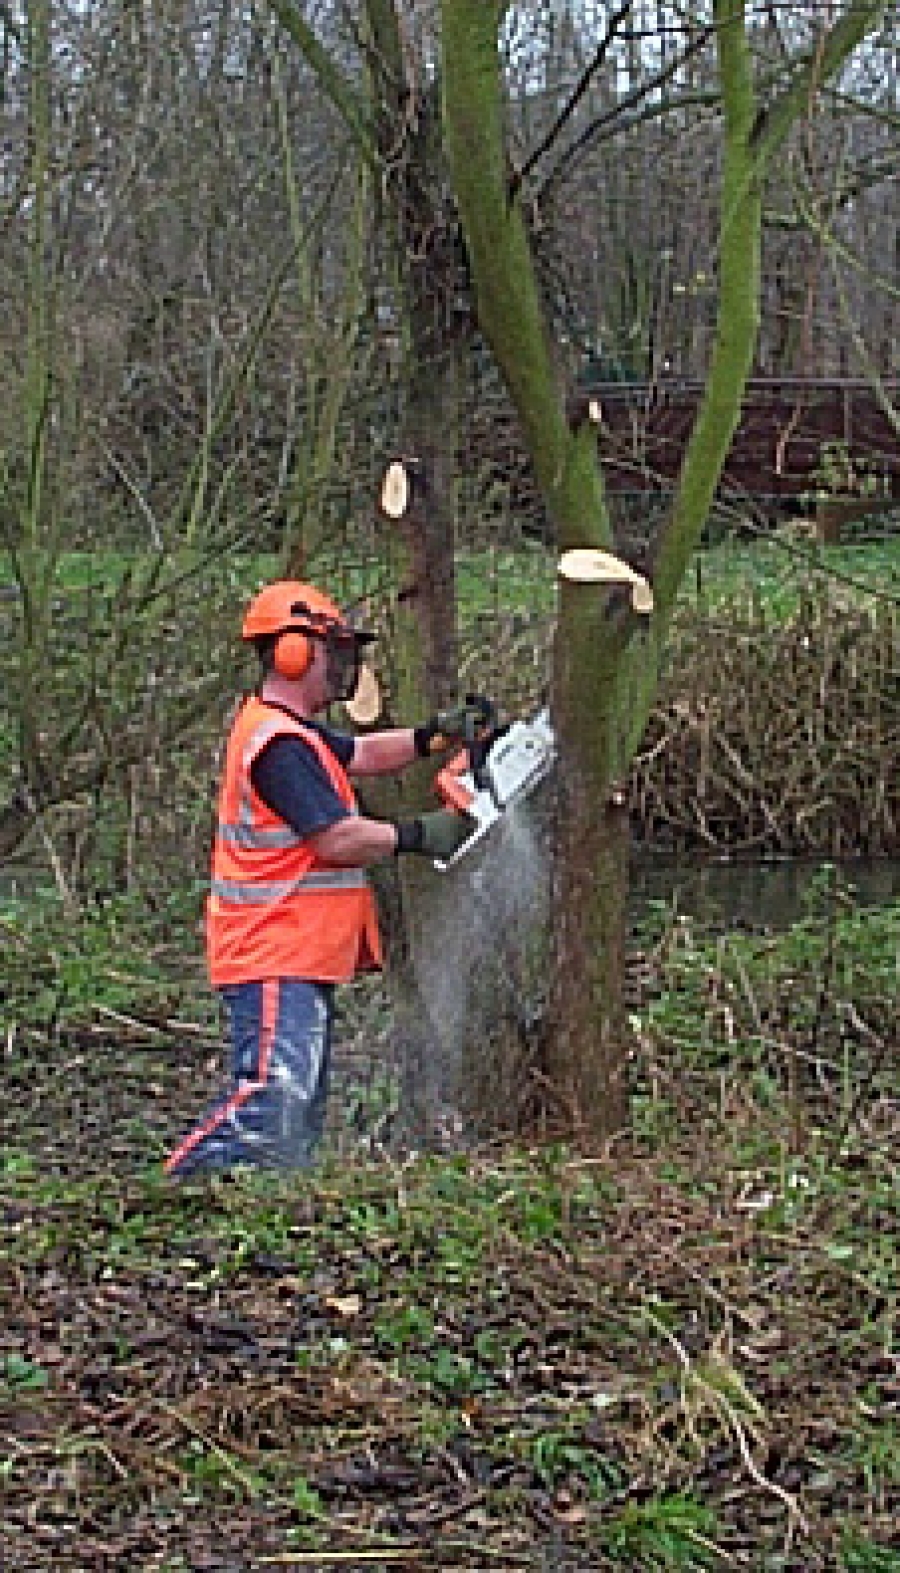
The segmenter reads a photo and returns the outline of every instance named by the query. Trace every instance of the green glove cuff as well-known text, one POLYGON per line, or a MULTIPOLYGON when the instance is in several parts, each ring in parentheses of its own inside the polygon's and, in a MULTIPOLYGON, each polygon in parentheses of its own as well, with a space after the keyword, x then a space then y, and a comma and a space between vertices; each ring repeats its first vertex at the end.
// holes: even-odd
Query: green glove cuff
POLYGON ((394 853, 395 857, 407 853, 422 853, 423 827, 421 818, 415 818, 408 821, 394 821, 397 838, 394 853))
POLYGON ((408 821, 395 822, 396 837, 395 854, 416 853, 441 862, 449 861, 471 832, 472 824, 461 815, 449 810, 437 810, 408 821))

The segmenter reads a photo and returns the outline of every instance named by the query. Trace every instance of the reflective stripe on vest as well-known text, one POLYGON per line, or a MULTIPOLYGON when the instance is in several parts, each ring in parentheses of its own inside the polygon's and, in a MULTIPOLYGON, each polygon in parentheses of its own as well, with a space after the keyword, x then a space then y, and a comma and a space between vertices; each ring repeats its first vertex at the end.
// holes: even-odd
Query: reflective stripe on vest
POLYGON ((219 837, 230 844, 251 849, 289 848, 299 845, 302 838, 289 828, 280 829, 258 830, 246 823, 232 824, 220 821, 217 831, 219 837))
MULTIPOLYGON (((266 829, 254 828, 249 786, 251 763, 273 737, 284 736, 283 722, 266 720, 252 733, 245 746, 243 753, 242 784, 237 822, 220 821, 217 828, 217 836, 226 843, 251 850, 290 849, 301 845, 303 838, 289 826, 266 829)), ((335 887, 348 888, 348 881, 328 881, 323 888, 335 887)), ((245 895, 225 898, 235 900, 249 900, 245 895)), ((284 894, 292 887, 284 886, 284 894)))
POLYGON ((246 882, 212 879, 210 886, 211 894, 219 899, 239 905, 267 905, 283 900, 296 893, 334 889, 340 890, 366 888, 366 879, 364 871, 358 868, 340 868, 332 870, 312 872, 295 881, 246 882))

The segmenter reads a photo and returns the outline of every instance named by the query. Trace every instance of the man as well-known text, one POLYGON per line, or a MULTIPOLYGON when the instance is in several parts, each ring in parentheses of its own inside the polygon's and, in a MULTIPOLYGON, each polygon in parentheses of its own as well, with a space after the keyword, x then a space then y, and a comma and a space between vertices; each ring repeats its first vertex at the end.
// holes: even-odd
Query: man
POLYGON ((356 629, 329 598, 307 583, 279 580, 260 591, 246 611, 241 637, 255 645, 262 669, 258 690, 243 702, 229 736, 220 791, 206 919, 207 955, 211 984, 221 993, 230 1016, 234 1058, 233 1085, 169 1155, 164 1168, 173 1177, 244 1163, 268 1167, 307 1167, 323 1131, 329 1071, 334 986, 382 963, 375 901, 364 871, 368 866, 398 854, 415 853, 444 860, 451 856, 471 829, 461 815, 443 810, 398 823, 365 817, 358 810, 350 778, 396 772, 440 748, 464 739, 489 718, 490 706, 475 696, 417 728, 391 729, 355 738, 317 723, 312 719, 334 701, 351 699, 359 680, 362 648, 373 636, 356 629))

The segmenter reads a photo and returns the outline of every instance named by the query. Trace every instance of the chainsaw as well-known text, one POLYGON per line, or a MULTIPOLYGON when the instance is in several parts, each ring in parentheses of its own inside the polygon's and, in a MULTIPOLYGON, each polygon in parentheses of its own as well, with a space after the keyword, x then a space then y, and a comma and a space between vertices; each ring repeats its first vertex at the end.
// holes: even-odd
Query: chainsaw
POLYGON ((491 728, 450 759, 435 777, 434 789, 446 808, 454 810, 472 821, 472 831, 449 860, 433 862, 436 869, 444 873, 465 857, 501 820, 512 804, 530 795, 553 768, 556 754, 555 738, 550 722, 549 711, 545 708, 529 720, 518 720, 506 726, 491 728))

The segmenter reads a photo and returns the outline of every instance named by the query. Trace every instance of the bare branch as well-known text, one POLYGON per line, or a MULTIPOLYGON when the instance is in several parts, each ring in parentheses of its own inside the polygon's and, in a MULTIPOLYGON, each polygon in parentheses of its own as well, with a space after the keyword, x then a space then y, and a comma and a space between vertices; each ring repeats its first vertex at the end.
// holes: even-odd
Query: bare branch
POLYGON ((519 188, 554 144, 562 130, 572 116, 594 77, 602 66, 616 35, 632 10, 632 0, 626 1, 611 19, 608 28, 592 60, 583 73, 573 92, 546 135, 510 182, 510 196, 514 197, 519 188))
POLYGON ((628 114, 678 73, 689 59, 701 51, 712 35, 713 29, 706 27, 701 29, 697 36, 659 72, 617 102, 615 107, 601 115, 571 143, 539 190, 542 195, 565 174, 566 170, 580 152, 596 141, 604 130, 614 123, 621 124, 628 114))
POLYGON ((360 153, 374 166, 378 163, 376 143, 362 101, 347 79, 338 68, 333 57, 323 45, 315 32, 289 0, 268 0, 269 6, 281 25, 297 45, 329 100, 340 115, 360 153))

